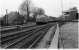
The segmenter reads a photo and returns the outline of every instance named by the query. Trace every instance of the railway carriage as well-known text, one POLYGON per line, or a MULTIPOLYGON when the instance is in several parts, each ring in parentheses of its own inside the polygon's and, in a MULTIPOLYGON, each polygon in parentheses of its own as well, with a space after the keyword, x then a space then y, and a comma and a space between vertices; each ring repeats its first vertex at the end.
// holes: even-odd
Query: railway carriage
POLYGON ((44 24, 48 23, 48 16, 44 15, 38 15, 36 18, 36 24, 44 24))

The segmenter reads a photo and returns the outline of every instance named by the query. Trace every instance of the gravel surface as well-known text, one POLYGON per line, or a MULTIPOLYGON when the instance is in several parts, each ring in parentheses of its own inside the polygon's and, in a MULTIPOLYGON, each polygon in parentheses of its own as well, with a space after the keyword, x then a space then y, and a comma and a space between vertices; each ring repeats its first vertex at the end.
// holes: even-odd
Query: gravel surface
POLYGON ((59 44, 60 43, 59 47, 62 48, 78 48, 78 23, 76 22, 77 23, 73 22, 75 23, 71 22, 70 23, 63 25, 60 29, 60 38, 59 42, 60 40, 59 44))

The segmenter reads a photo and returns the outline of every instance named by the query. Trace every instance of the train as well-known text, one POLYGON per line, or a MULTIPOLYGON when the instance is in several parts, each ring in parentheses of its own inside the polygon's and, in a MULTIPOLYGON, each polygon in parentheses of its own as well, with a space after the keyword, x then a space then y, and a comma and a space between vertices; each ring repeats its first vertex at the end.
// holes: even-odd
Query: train
POLYGON ((54 17, 45 15, 38 15, 36 19, 36 24, 46 24, 52 22, 53 22, 58 18, 54 17))
POLYGON ((47 22, 48 18, 46 15, 38 15, 36 18, 36 24, 46 24, 48 21, 47 22))

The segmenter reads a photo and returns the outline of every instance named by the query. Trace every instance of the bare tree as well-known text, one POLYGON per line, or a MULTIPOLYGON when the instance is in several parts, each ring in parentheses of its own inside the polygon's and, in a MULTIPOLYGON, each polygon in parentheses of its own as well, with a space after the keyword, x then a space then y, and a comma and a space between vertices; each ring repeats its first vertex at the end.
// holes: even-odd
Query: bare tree
POLYGON ((38 8, 38 14, 41 15, 45 13, 45 12, 42 8, 38 8))
POLYGON ((19 9, 20 14, 27 16, 25 17, 27 21, 28 19, 28 22, 30 18, 30 14, 33 13, 34 21, 36 17, 36 15, 40 14, 38 15, 43 14, 44 14, 44 10, 42 8, 38 8, 34 6, 34 4, 30 1, 32 0, 25 0, 21 5, 19 9))
POLYGON ((34 19, 36 20, 37 15, 41 15, 45 14, 45 11, 41 8, 37 8, 33 11, 34 13, 34 19))
POLYGON ((28 20, 29 20, 29 16, 30 12, 31 1, 29 0, 25 0, 21 5, 19 9, 20 14, 27 16, 28 17, 24 17, 28 20))

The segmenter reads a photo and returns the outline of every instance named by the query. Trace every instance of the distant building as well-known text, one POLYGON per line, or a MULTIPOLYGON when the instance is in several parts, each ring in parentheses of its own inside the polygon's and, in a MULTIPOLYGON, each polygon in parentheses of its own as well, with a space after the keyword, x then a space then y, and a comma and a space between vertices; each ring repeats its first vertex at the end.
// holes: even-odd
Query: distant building
POLYGON ((63 15, 62 15, 64 19, 69 20, 73 20, 78 18, 77 14, 78 12, 77 13, 77 8, 75 7, 73 8, 72 8, 68 10, 63 12, 63 15))
POLYGON ((7 14, 3 17, 3 21, 7 24, 11 25, 16 24, 23 24, 24 22, 24 17, 17 12, 9 12, 11 13, 7 14), (6 21, 7 21, 7 22, 6 23, 6 21))

